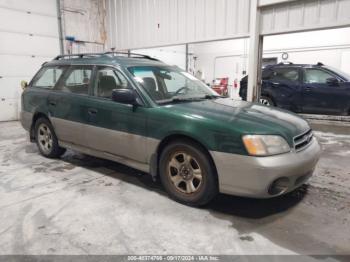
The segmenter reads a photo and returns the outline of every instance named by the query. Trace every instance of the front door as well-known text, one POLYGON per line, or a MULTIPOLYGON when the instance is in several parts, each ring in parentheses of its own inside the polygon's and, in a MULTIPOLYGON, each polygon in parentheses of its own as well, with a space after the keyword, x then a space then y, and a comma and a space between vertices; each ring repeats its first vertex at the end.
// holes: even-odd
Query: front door
POLYGON ((303 99, 303 113, 322 114, 338 114, 342 113, 347 106, 348 102, 348 98, 346 95, 346 86, 339 78, 339 83, 327 83, 327 79, 334 79, 338 77, 325 70, 317 68, 305 68, 304 71, 302 95, 303 99))
POLYGON ((133 88, 125 76, 121 71, 114 68, 108 67, 97 67, 96 77, 94 82, 93 95, 89 100, 89 106, 86 111, 88 119, 88 125, 84 131, 87 135, 88 142, 88 146, 92 149, 117 156, 143 163, 149 162, 146 153, 146 118, 147 108, 141 107, 135 107, 131 105, 119 103, 112 101, 112 90, 120 88, 133 88))

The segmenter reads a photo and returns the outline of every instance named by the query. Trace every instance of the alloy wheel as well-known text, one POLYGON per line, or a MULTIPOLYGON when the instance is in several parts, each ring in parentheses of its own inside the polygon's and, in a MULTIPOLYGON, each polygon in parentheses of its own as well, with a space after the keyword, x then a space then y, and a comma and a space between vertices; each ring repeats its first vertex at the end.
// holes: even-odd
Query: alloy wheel
POLYGON ((268 100, 264 98, 260 98, 260 103, 267 106, 271 106, 270 101, 268 101, 268 100))
POLYGON ((182 193, 188 194, 192 194, 198 191, 202 184, 202 171, 198 162, 194 157, 187 153, 183 152, 178 152, 173 154, 168 164, 168 174, 171 181, 175 188, 182 193))
POLYGON ((49 154, 51 152, 53 145, 53 139, 51 131, 47 125, 43 123, 38 127, 37 139, 40 147, 40 148, 45 154, 49 154))

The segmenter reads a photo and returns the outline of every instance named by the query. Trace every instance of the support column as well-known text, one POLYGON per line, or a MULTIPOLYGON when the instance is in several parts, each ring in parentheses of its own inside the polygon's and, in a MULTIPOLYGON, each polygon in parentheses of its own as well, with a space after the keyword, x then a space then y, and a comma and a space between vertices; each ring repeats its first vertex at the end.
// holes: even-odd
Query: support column
POLYGON ((189 70, 189 44, 186 44, 186 52, 185 57, 186 61, 185 62, 186 72, 190 71, 189 70))
POLYGON ((263 44, 263 38, 260 34, 260 10, 258 4, 258 0, 251 0, 250 13, 250 37, 249 48, 248 65, 249 63, 248 72, 248 82, 247 97, 247 101, 258 101, 260 93, 261 83, 261 72, 263 44))
POLYGON ((64 42, 63 37, 62 20, 61 3, 61 1, 60 0, 56 0, 57 15, 58 23, 58 32, 59 38, 60 54, 63 55, 64 53, 64 42))

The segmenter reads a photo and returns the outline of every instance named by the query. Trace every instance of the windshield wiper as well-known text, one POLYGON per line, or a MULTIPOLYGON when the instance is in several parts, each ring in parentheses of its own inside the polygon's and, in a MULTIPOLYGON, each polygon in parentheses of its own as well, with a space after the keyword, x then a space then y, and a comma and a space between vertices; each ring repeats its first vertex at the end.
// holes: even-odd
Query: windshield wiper
POLYGON ((208 94, 204 96, 203 99, 214 99, 221 98, 221 96, 217 95, 208 95, 208 94))
POLYGON ((157 101, 158 104, 166 104, 171 103, 188 102, 201 101, 205 98, 201 97, 194 97, 190 98, 182 97, 174 97, 170 99, 157 101))

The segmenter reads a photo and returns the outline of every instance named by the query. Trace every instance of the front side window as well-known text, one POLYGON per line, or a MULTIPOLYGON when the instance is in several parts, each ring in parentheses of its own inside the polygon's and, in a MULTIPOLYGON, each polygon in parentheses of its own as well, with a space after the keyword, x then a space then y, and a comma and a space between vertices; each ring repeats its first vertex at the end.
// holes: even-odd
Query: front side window
POLYGON ((63 82, 59 88, 59 90, 70 93, 88 95, 89 91, 88 92, 91 79, 92 71, 92 67, 88 66, 90 67, 72 67, 67 74, 63 82))
POLYGON ((165 103, 170 101, 168 100, 174 100, 197 99, 204 98, 208 96, 216 97, 219 96, 202 82, 190 74, 173 67, 144 66, 146 67, 132 67, 128 69, 134 77, 135 81, 139 83, 154 101, 158 103, 165 103))
POLYGON ((298 82, 299 80, 299 70, 296 68, 276 68, 272 70, 274 71, 270 77, 271 81, 282 82, 280 81, 294 82, 298 82))
POLYGON ((327 83, 327 79, 335 77, 323 70, 310 68, 306 68, 308 69, 305 69, 304 78, 304 82, 307 83, 311 84, 314 83, 325 84, 327 83))
POLYGON ((100 97, 110 99, 112 98, 112 93, 114 89, 127 89, 131 88, 130 84, 126 78, 122 73, 115 69, 111 68, 100 68, 97 73, 97 77, 95 83, 94 91, 94 95, 100 97))
POLYGON ((51 89, 55 86, 62 74, 64 70, 64 68, 62 67, 53 67, 51 68, 45 68, 40 72, 39 73, 38 77, 34 81, 32 85, 34 87, 49 89, 51 89))

